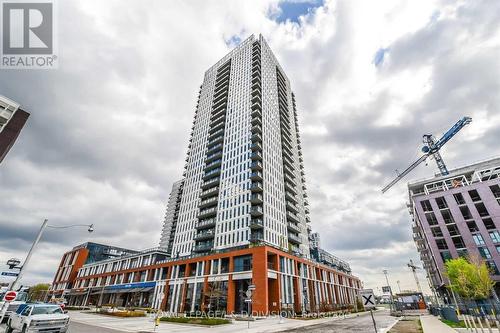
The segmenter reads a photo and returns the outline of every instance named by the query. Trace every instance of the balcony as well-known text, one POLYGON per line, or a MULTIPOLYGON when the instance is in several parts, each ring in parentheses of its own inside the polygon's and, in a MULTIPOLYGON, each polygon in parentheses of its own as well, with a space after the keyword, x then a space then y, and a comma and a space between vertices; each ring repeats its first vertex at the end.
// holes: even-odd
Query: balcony
POLYGON ((220 187, 218 186, 211 188, 207 190, 201 192, 200 197, 201 198, 203 199, 204 198, 218 194, 219 192, 220 187))
POLYGON ((262 118, 262 115, 261 110, 257 109, 256 109, 252 111, 251 116, 254 117, 262 118))
POLYGON ((224 138, 224 136, 223 135, 219 135, 208 142, 208 147, 209 149, 218 144, 223 142, 224 138))
POLYGON ((252 143, 251 146, 252 151, 258 150, 262 150, 262 145, 259 143, 252 143))
POLYGON ((262 129, 260 125, 256 125, 252 126, 252 130, 251 128, 252 134, 253 134, 257 133, 262 134, 262 129))
POLYGON ((259 83, 260 85, 261 81, 260 76, 258 75, 254 75, 256 76, 252 76, 252 84, 259 83))
POLYGON ((221 169, 219 168, 208 171, 204 174, 203 179, 206 180, 217 176, 220 175, 221 169))
POLYGON ((263 210, 262 206, 252 206, 250 210, 250 214, 253 216, 262 216, 263 214, 263 210))
POLYGON ((216 205, 218 201, 218 196, 216 196, 208 199, 202 200, 199 205, 199 208, 205 208, 207 207, 216 205))
POLYGON ((291 192, 292 194, 296 195, 297 193, 295 188, 297 187, 293 184, 293 183, 285 181, 284 184, 285 185, 285 189, 291 192))
POLYGON ((255 161, 251 163, 251 168, 253 171, 257 170, 261 171, 263 167, 262 162, 258 161, 255 161))
POLYGON ((251 107, 252 110, 261 110, 262 108, 261 104, 259 103, 253 103, 251 107))
POLYGON ((262 123, 261 118, 257 117, 253 117, 251 121, 251 124, 254 125, 262 125, 262 123))
POLYGON ((213 127, 217 125, 221 122, 224 122, 226 118, 226 114, 223 110, 221 113, 220 111, 216 117, 212 117, 211 122, 211 126, 213 127))
POLYGON ((201 243, 195 246, 194 251, 197 252, 207 252, 211 250, 212 250, 213 246, 213 242, 208 242, 210 243, 201 243))
POLYGON ((250 236, 249 241, 253 243, 256 243, 264 241, 264 237, 263 233, 254 233, 252 232, 250 236))
POLYGON ((263 180, 263 176, 261 172, 255 171, 257 172, 252 172, 250 175, 251 180, 255 181, 259 181, 263 180))
POLYGON ((211 187, 218 185, 220 181, 220 178, 218 177, 204 182, 202 185, 202 189, 205 190, 209 189, 211 187))
POLYGON ((200 209, 200 213, 198 215, 198 219, 202 219, 210 217, 215 217, 217 214, 217 207, 211 207, 213 208, 209 208, 201 210, 200 209))
POLYGON ((209 129, 209 133, 211 133, 224 128, 225 126, 225 122, 220 122, 215 125, 211 126, 210 131, 209 129))
POLYGON ((208 154, 205 160, 205 164, 206 162, 207 164, 213 161, 222 157, 222 152, 221 150, 213 154, 209 155, 208 154))
POLYGON ((261 192, 263 191, 263 187, 262 183, 258 182, 254 183, 252 183, 250 187, 251 191, 254 192, 261 192))
POLYGON ((199 241, 211 239, 213 239, 215 233, 213 229, 209 229, 208 231, 204 231, 200 232, 195 235, 194 240, 199 241))
POLYGON ((295 195, 288 191, 285 191, 285 196, 286 200, 288 200, 294 203, 297 203, 297 199, 295 195))
POLYGON ((262 154, 259 152, 253 152, 250 156, 252 160, 262 160, 262 154))
POLYGON ((253 143, 257 142, 261 143, 262 141, 262 136, 259 134, 253 134, 251 138, 252 142, 255 142, 253 143))
POLYGON ((286 181, 292 184, 295 184, 294 178, 290 176, 290 174, 286 172, 285 171, 284 176, 285 181, 286 181))
POLYGON ((299 234, 300 232, 300 228, 298 224, 290 222, 288 222, 287 226, 289 231, 299 234))
POLYGON ((206 219, 198 221, 197 226, 196 224, 196 229, 200 230, 201 229, 207 229, 212 228, 214 227, 216 223, 216 219, 214 218, 208 218, 210 219, 206 219))
POLYGON ((223 159, 220 159, 213 161, 205 165, 205 171, 208 171, 214 168, 220 167, 222 160, 223 159))
POLYGON ((250 220, 249 228, 250 227, 252 229, 260 229, 264 227, 264 224, 262 219, 256 218, 254 218, 250 220))
POLYGON ((293 221, 291 222, 299 223, 299 219, 297 215, 289 211, 287 211, 286 215, 288 220, 293 221))
POLYGON ((297 206, 291 202, 290 201, 286 201, 286 208, 290 211, 296 214, 297 212, 298 214, 298 206, 297 206))
POLYGON ((288 238, 289 242, 297 244, 301 244, 301 241, 299 236, 292 233, 288 233, 288 238))
POLYGON ((208 140, 210 141, 220 134, 222 134, 224 131, 224 129, 221 129, 217 131, 210 134, 208 140))
POLYGON ((255 193, 257 194, 252 194, 250 197, 250 202, 253 204, 259 204, 263 202, 263 198, 262 194, 261 194, 255 193))
POLYGON ((212 147, 206 152, 207 156, 209 156, 217 153, 223 149, 223 144, 221 143, 212 147))

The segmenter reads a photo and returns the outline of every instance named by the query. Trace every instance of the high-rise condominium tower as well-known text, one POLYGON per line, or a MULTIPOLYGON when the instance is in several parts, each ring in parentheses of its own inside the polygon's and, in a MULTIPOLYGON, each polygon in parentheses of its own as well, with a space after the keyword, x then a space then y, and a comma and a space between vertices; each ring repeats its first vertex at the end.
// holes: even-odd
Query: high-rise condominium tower
POLYGON ((298 128, 296 104, 289 80, 264 39, 251 36, 219 61, 206 72, 199 94, 189 147, 179 211, 172 251, 172 256, 182 256, 244 246, 254 243, 264 243, 309 257, 307 225, 309 221, 301 144, 298 128))

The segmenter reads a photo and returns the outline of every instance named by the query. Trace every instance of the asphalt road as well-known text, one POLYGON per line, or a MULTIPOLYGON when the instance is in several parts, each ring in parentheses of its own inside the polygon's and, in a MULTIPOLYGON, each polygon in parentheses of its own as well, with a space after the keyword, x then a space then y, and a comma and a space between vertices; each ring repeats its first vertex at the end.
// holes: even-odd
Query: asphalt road
POLYGON ((100 327, 74 322, 70 322, 70 326, 68 332, 69 333, 119 333, 123 333, 124 331, 115 330, 102 327, 100 327))
MULTIPOLYGON (((79 323, 74 322, 70 322, 70 326, 68 332, 69 333, 124 333, 126 332, 122 331, 110 329, 79 323)), ((1 324, 3 325, 0 325, 0 332, 3 333, 5 330, 5 324, 1 324)))
MULTIPOLYGON (((363 315, 358 317, 348 318, 341 320, 335 321, 309 326, 305 328, 283 331, 285 332, 304 333, 305 330, 308 333, 374 333, 375 331, 372 320, 371 315, 363 315)), ((374 313, 374 315, 378 331, 385 330, 395 322, 395 318, 390 316, 388 311, 379 311, 374 313)))

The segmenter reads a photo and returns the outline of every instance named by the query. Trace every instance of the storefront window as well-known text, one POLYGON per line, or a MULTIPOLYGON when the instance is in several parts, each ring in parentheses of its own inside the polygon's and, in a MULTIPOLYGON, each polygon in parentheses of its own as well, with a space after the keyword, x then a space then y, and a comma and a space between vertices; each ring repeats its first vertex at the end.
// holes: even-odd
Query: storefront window
POLYGON ((252 270, 252 255, 247 255, 245 256, 234 257, 234 272, 248 271, 252 270))

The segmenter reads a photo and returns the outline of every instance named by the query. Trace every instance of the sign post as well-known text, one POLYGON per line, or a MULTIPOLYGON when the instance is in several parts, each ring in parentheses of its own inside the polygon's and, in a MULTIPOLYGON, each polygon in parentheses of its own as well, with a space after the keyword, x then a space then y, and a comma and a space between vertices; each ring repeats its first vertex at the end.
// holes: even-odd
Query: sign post
POLYGON ((374 294, 372 289, 364 289, 360 291, 360 292, 362 303, 365 309, 369 309, 374 327, 375 331, 375 333, 377 333, 377 328, 375 320, 373 314, 373 308, 377 307, 376 306, 376 303, 374 294))
POLYGON ((10 302, 11 302, 15 300, 17 296, 17 292, 15 291, 8 291, 4 296, 4 300, 5 302, 0 314, 0 323, 3 321, 5 314, 6 313, 10 302))

